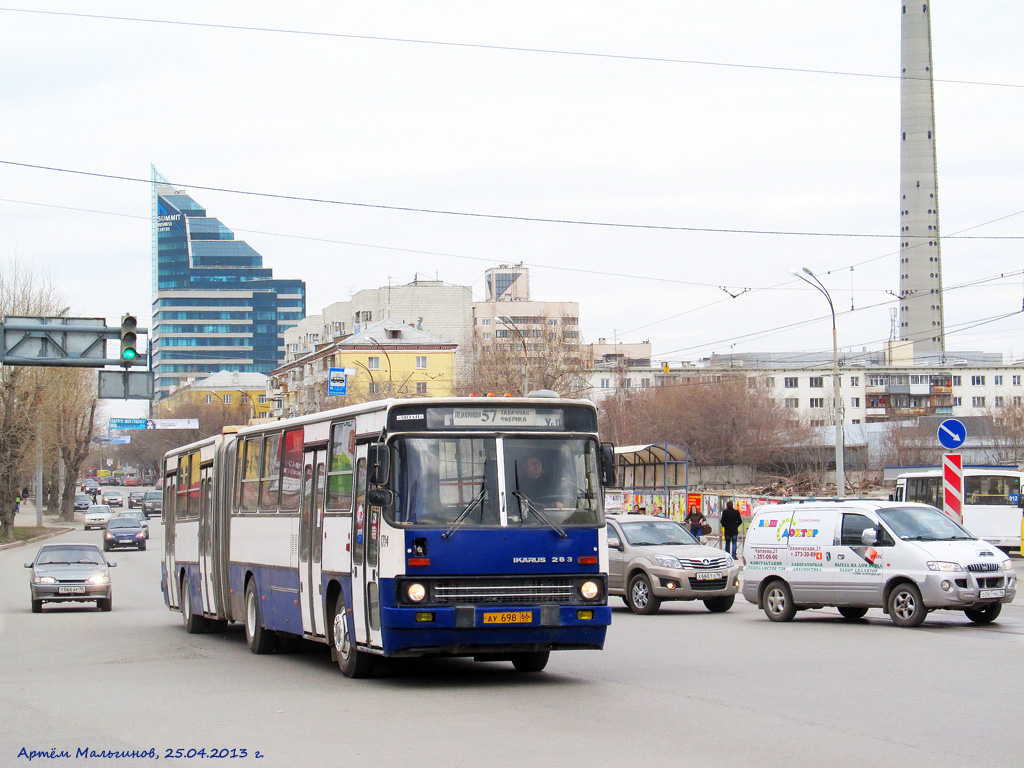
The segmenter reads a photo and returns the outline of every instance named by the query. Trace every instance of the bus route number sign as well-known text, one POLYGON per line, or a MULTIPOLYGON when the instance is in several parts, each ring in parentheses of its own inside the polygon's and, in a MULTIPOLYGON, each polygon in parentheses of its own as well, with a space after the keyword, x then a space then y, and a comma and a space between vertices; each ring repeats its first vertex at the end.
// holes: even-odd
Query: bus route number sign
POLYGON ((536 409, 514 408, 456 408, 453 413, 453 426, 469 427, 474 426, 521 427, 544 427, 556 429, 562 428, 563 422, 563 417, 561 409, 549 409, 542 412, 536 409))

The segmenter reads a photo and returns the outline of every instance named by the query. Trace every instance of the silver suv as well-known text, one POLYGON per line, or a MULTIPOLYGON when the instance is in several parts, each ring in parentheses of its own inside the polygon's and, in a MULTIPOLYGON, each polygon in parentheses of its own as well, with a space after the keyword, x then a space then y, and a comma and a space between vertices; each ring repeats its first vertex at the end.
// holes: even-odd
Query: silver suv
POLYGON ((733 606, 738 589, 739 564, 723 550, 700 544, 684 527, 669 519, 653 516, 629 514, 607 515, 609 558, 609 595, 619 595, 635 614, 651 614, 657 611, 664 600, 702 600, 710 612, 725 612, 733 606))

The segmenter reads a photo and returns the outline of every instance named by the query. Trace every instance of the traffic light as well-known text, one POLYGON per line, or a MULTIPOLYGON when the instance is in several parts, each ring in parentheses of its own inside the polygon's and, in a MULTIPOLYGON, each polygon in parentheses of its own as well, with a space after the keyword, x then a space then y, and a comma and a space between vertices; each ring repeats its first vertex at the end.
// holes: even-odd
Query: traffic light
POLYGON ((120 339, 120 362, 126 367, 132 365, 136 360, 138 356, 137 347, 137 334, 136 332, 138 324, 136 317, 130 314, 126 314, 121 318, 120 339))

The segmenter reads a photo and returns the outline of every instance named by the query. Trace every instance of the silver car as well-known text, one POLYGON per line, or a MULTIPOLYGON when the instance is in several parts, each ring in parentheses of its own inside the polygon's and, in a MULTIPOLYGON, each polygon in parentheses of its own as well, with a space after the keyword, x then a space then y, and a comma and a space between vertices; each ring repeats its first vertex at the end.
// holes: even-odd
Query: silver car
POLYGON ((89 530, 92 528, 104 528, 113 515, 112 511, 109 505, 90 505, 84 514, 84 529, 89 530))
POLYGON ((32 612, 40 614, 44 602, 70 602, 95 601, 100 610, 109 612, 112 608, 112 590, 108 568, 116 567, 116 563, 108 562, 97 545, 82 543, 44 544, 39 550, 33 562, 25 563, 24 567, 31 569, 30 586, 32 612))
POLYGON ((609 578, 608 595, 619 595, 635 614, 651 614, 657 611, 664 600, 702 600, 710 612, 725 612, 733 606, 738 589, 739 564, 726 552, 700 543, 681 525, 669 519, 648 515, 620 514, 608 516, 609 578))

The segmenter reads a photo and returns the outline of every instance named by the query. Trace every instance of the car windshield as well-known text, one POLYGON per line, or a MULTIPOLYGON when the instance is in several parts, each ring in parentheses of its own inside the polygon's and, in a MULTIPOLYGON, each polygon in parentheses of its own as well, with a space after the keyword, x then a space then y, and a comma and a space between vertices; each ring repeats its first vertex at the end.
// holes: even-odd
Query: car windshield
POLYGON ((691 534, 676 522, 668 520, 658 521, 640 521, 619 523, 627 543, 633 546, 656 545, 690 545, 698 543, 691 534))
POLYGON ((101 565, 105 562, 102 553, 96 548, 92 546, 57 546, 42 548, 37 556, 36 565, 75 564, 92 564, 101 565))
POLYGON ((131 518, 121 518, 117 517, 110 520, 107 525, 108 529, 119 528, 140 528, 138 520, 131 518))
POLYGON ((397 503, 388 513, 398 525, 445 527, 457 526, 478 527, 502 525, 501 499, 505 500, 506 525, 540 527, 576 526, 598 527, 601 523, 603 499, 600 494, 597 445, 592 439, 567 439, 467 437, 403 438, 395 442, 397 503))
POLYGON ((927 506, 916 506, 912 507, 897 507, 878 510, 878 514, 895 535, 904 540, 922 541, 972 540, 976 538, 946 514, 933 507, 927 506))
POLYGON ((101 513, 110 513, 110 507, 106 505, 93 505, 88 508, 88 513, 92 514, 101 513))
POLYGON ((148 492, 145 497, 147 501, 157 501, 161 500, 161 492, 148 492))

